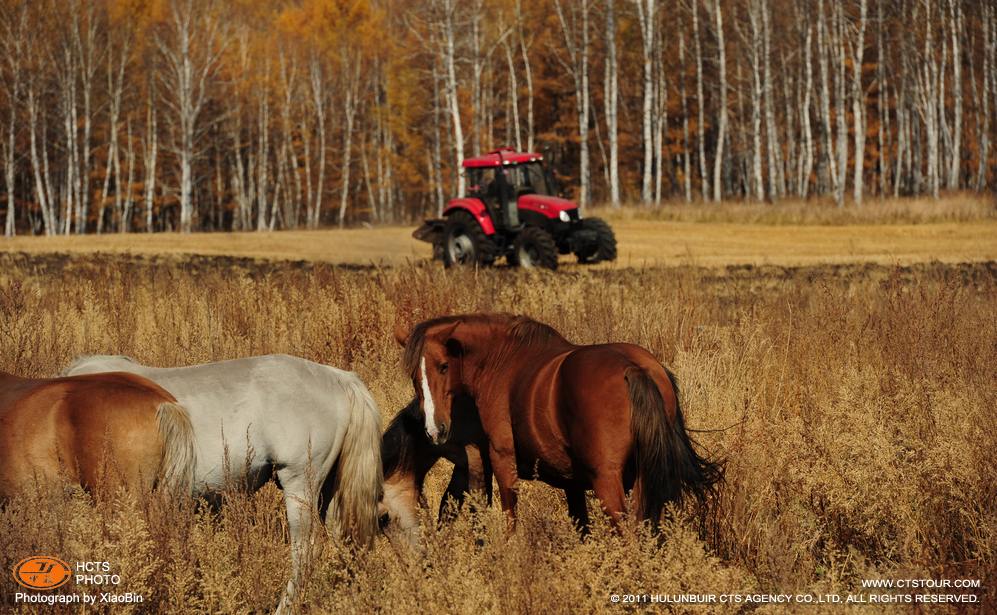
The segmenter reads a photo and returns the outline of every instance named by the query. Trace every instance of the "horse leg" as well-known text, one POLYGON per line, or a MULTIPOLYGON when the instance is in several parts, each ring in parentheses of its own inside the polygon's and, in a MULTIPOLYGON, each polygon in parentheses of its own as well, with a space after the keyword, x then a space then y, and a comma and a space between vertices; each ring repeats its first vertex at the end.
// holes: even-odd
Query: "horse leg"
POLYGON ((458 511, 463 504, 465 496, 469 489, 469 472, 466 458, 462 458, 462 455, 457 455, 452 475, 448 485, 441 499, 438 517, 438 523, 450 522, 455 518, 458 511))
POLYGON ((467 494, 473 491, 479 491, 485 494, 486 499, 490 504, 492 487, 491 483, 492 475, 490 463, 477 444, 471 444, 465 446, 448 458, 455 464, 451 479, 441 500, 439 514, 439 521, 451 521, 463 504, 467 494), (453 503, 448 510, 448 502, 451 498, 453 503))
POLYGON ((573 486, 564 489, 568 507, 568 512, 576 528, 580 531, 583 536, 588 535, 589 531, 589 519, 586 501, 585 488, 573 486))
POLYGON ((491 507, 493 500, 493 471, 490 462, 486 456, 484 459, 484 474, 483 478, 484 484, 484 491, 487 505, 491 507))
POLYGON ((465 452, 467 457, 469 477, 469 491, 480 491, 484 493, 487 504, 491 505, 492 495, 492 470, 490 461, 487 455, 482 454, 482 448, 477 444, 473 444, 465 446, 465 452))
POLYGON ((493 441, 489 446, 489 455, 496 479, 498 483, 500 500, 502 508, 508 515, 511 529, 515 529, 516 519, 516 509, 518 497, 517 491, 518 473, 514 449, 510 446, 497 446, 493 441))
POLYGON ((498 405, 490 416, 482 417, 483 428, 488 440, 489 461, 499 487, 499 494, 502 508, 508 515, 511 529, 515 528, 516 517, 518 472, 516 457, 515 442, 508 405, 498 405))
POLYGON ((600 501, 604 512, 609 516, 613 527, 619 534, 621 527, 622 516, 625 510, 625 496, 621 472, 618 468, 597 471, 593 480, 593 488, 596 496, 600 501))
POLYGON ((306 476, 285 468, 277 472, 283 490, 290 540, 291 574, 275 615, 282 615, 293 612, 292 605, 301 579, 303 563, 309 561, 312 527, 312 518, 315 511, 312 490, 306 476))

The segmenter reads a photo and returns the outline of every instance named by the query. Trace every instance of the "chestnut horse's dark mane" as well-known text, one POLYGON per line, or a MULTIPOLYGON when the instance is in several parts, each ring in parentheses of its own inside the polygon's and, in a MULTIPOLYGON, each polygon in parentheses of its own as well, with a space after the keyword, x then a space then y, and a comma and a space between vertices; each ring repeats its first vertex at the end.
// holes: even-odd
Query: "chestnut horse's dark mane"
POLYGON ((524 316, 513 317, 509 330, 512 336, 520 345, 527 346, 535 346, 548 344, 553 341, 563 342, 565 340, 561 334, 548 325, 539 322, 524 316))
POLYGON ((462 323, 479 325, 504 326, 510 337, 518 346, 534 347, 556 342, 565 342, 563 336, 551 327, 526 316, 501 313, 483 313, 441 317, 422 322, 415 326, 410 333, 403 354, 403 368, 412 378, 416 376, 423 350, 426 333, 429 329, 439 325, 462 323))

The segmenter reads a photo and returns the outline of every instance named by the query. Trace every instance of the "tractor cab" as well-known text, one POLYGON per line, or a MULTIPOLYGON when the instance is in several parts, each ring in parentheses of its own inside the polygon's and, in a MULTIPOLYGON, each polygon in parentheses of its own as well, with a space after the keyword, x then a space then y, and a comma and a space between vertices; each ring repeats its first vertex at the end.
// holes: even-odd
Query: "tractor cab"
POLYGON ((434 244, 434 257, 441 258, 446 266, 458 264, 476 264, 489 265, 503 255, 511 265, 557 268, 558 254, 575 253, 582 263, 616 259, 615 237, 607 224, 598 218, 581 219, 577 203, 555 196, 554 183, 544 166, 542 154, 503 149, 463 160, 467 193, 451 200, 446 206, 443 219, 428 220, 413 233, 413 237, 434 244))
POLYGON ((512 190, 504 169, 500 167, 475 167, 466 169, 467 192, 466 197, 479 199, 486 207, 496 227, 511 228, 519 225, 518 214, 512 190))
POLYGON ((529 194, 551 196, 550 182, 542 165, 542 156, 534 153, 521 153, 507 148, 493 151, 483 156, 466 159, 463 164, 466 174, 468 190, 466 196, 480 199, 487 207, 498 227, 506 229, 516 229, 520 224, 518 209, 518 201, 521 196, 529 194))

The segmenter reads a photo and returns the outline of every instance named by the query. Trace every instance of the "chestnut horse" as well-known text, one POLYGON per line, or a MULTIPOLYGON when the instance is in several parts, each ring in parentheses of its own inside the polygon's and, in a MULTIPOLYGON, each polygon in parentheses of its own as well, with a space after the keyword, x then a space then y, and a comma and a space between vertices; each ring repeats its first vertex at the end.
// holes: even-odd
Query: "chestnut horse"
POLYGON ((417 393, 426 435, 436 446, 466 437, 465 419, 451 411, 462 398, 475 403, 482 439, 458 441, 461 445, 476 446, 486 456, 497 480, 502 508, 515 520, 518 478, 538 479, 565 491, 570 516, 584 530, 589 525, 584 492, 591 487, 617 530, 625 510, 626 492, 633 488, 637 517, 656 526, 665 503, 679 503, 687 493, 702 501, 722 476, 722 465, 703 458, 695 450, 686 431, 674 376, 643 347, 622 343, 581 346, 570 343, 551 327, 526 317, 497 314, 476 314, 438 318, 420 323, 409 333, 397 330, 396 337, 404 346, 404 363, 417 393))
POLYGON ((50 379, 27 379, 0 372, 0 501, 40 485, 67 479, 87 489, 101 491, 123 483, 126 487, 147 489, 158 486, 190 492, 195 464, 194 436, 188 414, 172 395, 147 379, 130 374, 117 373, 50 379))

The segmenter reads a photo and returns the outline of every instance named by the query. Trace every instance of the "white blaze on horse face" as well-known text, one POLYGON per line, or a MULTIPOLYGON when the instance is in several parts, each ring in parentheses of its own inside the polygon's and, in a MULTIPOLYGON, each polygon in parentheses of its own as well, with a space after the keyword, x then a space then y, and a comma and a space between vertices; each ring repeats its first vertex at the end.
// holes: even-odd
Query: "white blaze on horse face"
POLYGON ((425 426, 427 434, 433 439, 437 437, 439 432, 435 422, 435 407, 428 381, 426 367, 426 359, 422 356, 420 365, 421 373, 421 385, 423 397, 423 406, 425 418, 425 426))

